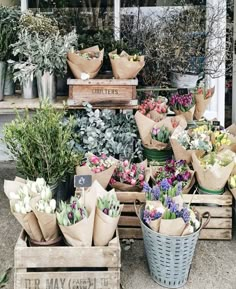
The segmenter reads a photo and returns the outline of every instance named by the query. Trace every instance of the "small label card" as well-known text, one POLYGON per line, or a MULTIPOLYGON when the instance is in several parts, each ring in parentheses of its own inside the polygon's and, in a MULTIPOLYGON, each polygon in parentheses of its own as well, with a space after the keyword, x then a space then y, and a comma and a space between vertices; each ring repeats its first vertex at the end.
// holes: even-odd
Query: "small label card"
POLYGON ((177 89, 178 94, 181 95, 185 95, 189 93, 188 89, 186 88, 181 88, 177 89))
POLYGON ((212 125, 217 127, 220 126, 220 121, 214 120, 213 122, 212 120, 212 125))
POLYGON ((84 188, 89 187, 92 185, 92 176, 90 175, 75 175, 74 178, 74 186, 75 188, 82 187, 84 188))

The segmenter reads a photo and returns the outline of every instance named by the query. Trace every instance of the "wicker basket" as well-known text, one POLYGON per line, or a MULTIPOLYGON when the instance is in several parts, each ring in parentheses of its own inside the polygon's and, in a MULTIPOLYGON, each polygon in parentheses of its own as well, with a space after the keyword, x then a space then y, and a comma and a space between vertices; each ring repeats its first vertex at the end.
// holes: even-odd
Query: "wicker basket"
POLYGON ((208 215, 207 221, 194 233, 189 235, 183 236, 166 236, 156 232, 150 229, 142 220, 143 213, 144 209, 144 204, 140 208, 138 216, 140 219, 142 230, 143 236, 146 255, 151 276, 154 281, 164 287, 171 288, 178 288, 183 286, 187 281, 196 245, 199 235, 201 229, 206 226, 209 221, 210 217, 210 213, 203 213, 208 215))

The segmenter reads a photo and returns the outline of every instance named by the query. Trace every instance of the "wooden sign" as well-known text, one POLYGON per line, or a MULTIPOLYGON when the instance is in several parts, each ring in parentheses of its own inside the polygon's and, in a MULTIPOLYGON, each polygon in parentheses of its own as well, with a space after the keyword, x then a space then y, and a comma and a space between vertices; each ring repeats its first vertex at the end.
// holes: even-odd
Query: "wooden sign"
POLYGON ((178 94, 181 95, 185 95, 189 93, 188 89, 186 88, 181 88, 177 89, 178 94))
POLYGON ((77 188, 81 187, 86 188, 91 186, 92 184, 92 176, 90 175, 75 175, 74 178, 74 187, 77 188))

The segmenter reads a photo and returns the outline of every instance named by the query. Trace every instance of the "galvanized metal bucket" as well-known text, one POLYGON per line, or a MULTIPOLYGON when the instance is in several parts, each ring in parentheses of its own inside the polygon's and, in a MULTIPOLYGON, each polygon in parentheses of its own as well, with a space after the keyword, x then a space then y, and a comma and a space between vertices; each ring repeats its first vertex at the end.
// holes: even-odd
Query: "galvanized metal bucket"
POLYGON ((139 217, 142 229, 145 250, 147 258, 149 268, 152 279, 157 283, 164 287, 171 288, 178 288, 183 286, 187 281, 193 257, 195 249, 200 232, 208 223, 210 219, 210 214, 207 212, 202 215, 208 219, 203 224, 201 220, 201 225, 199 229, 192 234, 184 236, 166 236, 154 231, 147 226, 143 221, 144 205, 140 206, 139 213, 135 202, 135 207, 138 218, 139 217))
POLYGON ((33 80, 30 78, 28 79, 24 81, 23 80, 22 89, 22 94, 23 98, 28 99, 32 99, 37 97, 37 85, 35 77, 33 80))
POLYGON ((5 78, 4 93, 5 96, 11 96, 15 94, 15 84, 14 82, 12 73, 7 69, 5 78))
POLYGON ((37 79, 38 95, 40 100, 48 99, 51 102, 55 102, 56 100, 56 83, 55 76, 53 73, 47 72, 43 72, 45 73, 37 73, 36 77, 37 79))
POLYGON ((1 102, 4 98, 4 92, 5 80, 7 68, 7 63, 5 62, 0 61, 0 100, 1 102))

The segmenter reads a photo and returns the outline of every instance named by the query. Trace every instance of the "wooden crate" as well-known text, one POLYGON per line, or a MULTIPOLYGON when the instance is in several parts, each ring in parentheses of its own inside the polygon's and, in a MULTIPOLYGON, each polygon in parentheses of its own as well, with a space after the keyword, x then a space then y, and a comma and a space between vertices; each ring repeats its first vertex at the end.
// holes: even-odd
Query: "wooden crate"
POLYGON ((129 79, 125 80, 121 79, 91 79, 87 80, 73 79, 68 79, 67 82, 69 86, 69 97, 66 103, 70 106, 80 105, 84 102, 88 102, 94 105, 100 105, 109 106, 117 104, 137 105, 136 92, 136 87, 138 84, 138 79, 129 79))
POLYGON ((110 242, 108 246, 100 247, 71 247, 67 246, 55 247, 27 247, 26 233, 22 231, 15 247, 14 256, 15 270, 14 289, 75 289, 79 288, 88 289, 120 289, 120 268, 121 264, 120 257, 120 247, 118 231, 115 238, 110 242))
MULTIPOLYGON (((183 195, 185 203, 191 202, 193 207, 194 207, 201 213, 208 211, 211 213, 211 219, 209 223, 206 228, 201 231, 200 235, 200 239, 213 240, 232 240, 232 206, 233 196, 228 192, 226 192, 222 195, 195 195, 194 198, 192 194, 183 195)), ((117 196, 121 203, 125 204, 123 210, 119 223, 119 234, 121 239, 123 238, 127 239, 131 238, 138 239, 142 239, 142 233, 139 220, 135 213, 133 202, 137 199, 142 202, 146 201, 145 200, 145 194, 137 192, 117 192, 117 196)))

